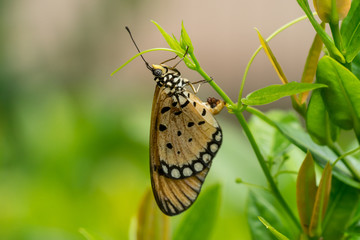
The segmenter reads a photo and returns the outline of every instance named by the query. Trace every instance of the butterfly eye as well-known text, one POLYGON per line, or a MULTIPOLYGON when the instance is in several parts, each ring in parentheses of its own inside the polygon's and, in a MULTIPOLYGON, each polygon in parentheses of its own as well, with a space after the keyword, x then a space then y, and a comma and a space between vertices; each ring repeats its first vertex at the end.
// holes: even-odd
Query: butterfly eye
POLYGON ((160 69, 156 69, 153 71, 153 75, 158 76, 156 77, 160 77, 162 74, 162 70, 160 69))

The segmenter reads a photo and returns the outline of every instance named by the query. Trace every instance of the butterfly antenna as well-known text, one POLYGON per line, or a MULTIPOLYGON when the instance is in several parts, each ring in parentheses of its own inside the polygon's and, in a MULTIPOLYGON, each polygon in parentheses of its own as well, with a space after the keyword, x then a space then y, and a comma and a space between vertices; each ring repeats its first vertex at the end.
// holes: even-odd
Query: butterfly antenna
MULTIPOLYGON (((125 27, 129 34, 131 38, 131 39, 139 53, 141 52, 138 47, 135 41, 129 28, 127 26, 125 27)), ((142 55, 140 55, 144 62, 145 62, 146 66, 149 70, 153 71, 153 69, 149 64, 144 58, 142 55)))
POLYGON ((183 61, 187 54, 189 49, 189 48, 187 45, 186 51, 182 58, 181 57, 180 61, 179 61, 172 67, 174 68, 181 62, 183 61))

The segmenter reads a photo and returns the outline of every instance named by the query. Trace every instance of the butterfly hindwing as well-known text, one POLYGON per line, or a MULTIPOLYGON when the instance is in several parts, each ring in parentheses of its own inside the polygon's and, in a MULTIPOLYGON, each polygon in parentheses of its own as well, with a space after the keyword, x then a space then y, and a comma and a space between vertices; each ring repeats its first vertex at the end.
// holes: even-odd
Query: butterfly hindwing
POLYGON ((200 99, 186 90, 181 93, 182 94, 170 96, 165 92, 163 87, 156 86, 154 97, 151 121, 150 144, 150 160, 152 186, 156 201, 163 212, 168 215, 175 215, 187 209, 196 199, 201 189, 202 184, 209 170, 213 158, 220 147, 222 140, 222 132, 217 122, 206 105, 202 103, 200 99))

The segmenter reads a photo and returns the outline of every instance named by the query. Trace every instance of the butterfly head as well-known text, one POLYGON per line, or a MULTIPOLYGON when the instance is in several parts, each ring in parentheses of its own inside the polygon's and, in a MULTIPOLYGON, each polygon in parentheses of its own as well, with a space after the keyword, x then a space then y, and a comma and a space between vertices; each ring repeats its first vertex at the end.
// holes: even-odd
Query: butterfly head
POLYGON ((163 78, 169 75, 172 75, 174 77, 180 77, 181 74, 180 73, 176 68, 170 67, 163 64, 158 65, 154 64, 153 64, 151 69, 154 76, 158 78, 163 78))
POLYGON ((184 87, 188 84, 188 80, 183 78, 182 78, 180 73, 176 68, 167 66, 163 64, 157 65, 153 64, 151 70, 155 78, 154 79, 158 85, 158 86, 162 87, 163 85, 165 88, 165 92, 171 95, 180 93, 184 91, 184 87))

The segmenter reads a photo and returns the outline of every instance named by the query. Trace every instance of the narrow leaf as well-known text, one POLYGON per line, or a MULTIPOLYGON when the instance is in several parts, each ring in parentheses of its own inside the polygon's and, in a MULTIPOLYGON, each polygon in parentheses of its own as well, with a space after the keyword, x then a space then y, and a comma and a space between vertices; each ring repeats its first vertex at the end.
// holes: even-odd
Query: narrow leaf
MULTIPOLYGON (((305 153, 309 150, 312 154, 315 161, 319 166, 324 167, 329 162, 333 162, 339 157, 331 150, 325 146, 320 146, 314 142, 311 138, 308 133, 303 130, 302 127, 298 121, 290 122, 285 124, 276 120, 276 119, 269 118, 265 115, 251 107, 249 107, 245 110, 259 117, 275 128, 292 143, 305 153)), ((360 189, 360 182, 354 179, 351 172, 346 168, 343 162, 338 162, 333 169, 333 174, 336 178, 344 183, 357 189, 360 189)), ((358 161, 352 161, 353 165, 358 168, 360 167, 358 161)))
POLYGON ((245 98, 241 100, 242 103, 248 105, 262 105, 270 103, 275 101, 283 97, 289 96, 314 89, 326 87, 326 85, 322 84, 299 83, 297 82, 292 82, 282 85, 271 85, 261 89, 255 91, 251 93, 245 98))
MULTIPOLYGON (((182 52, 184 52, 181 47, 178 41, 177 40, 172 38, 158 23, 154 21, 150 21, 153 23, 154 23, 165 39, 166 41, 172 49, 182 52)), ((178 54, 180 58, 182 56, 178 54)))
POLYGON ((182 21, 181 36, 180 42, 181 44, 183 49, 189 48, 188 49, 188 53, 192 53, 194 50, 194 48, 192 44, 191 40, 186 31, 184 25, 182 21))
POLYGON ((322 95, 331 120, 341 128, 348 130, 354 128, 359 140, 360 138, 360 82, 353 73, 332 58, 325 56, 319 62, 316 75, 318 83, 322 83, 328 85, 328 88, 322 90, 322 95))
MULTIPOLYGON (((309 149, 315 160, 320 166, 324 167, 327 162, 336 160, 337 156, 326 146, 320 146, 312 141, 311 137, 304 131, 294 127, 280 123, 276 123, 279 130, 294 144, 304 152, 307 152, 309 149)), ((360 182, 356 181, 352 176, 350 172, 346 169, 342 162, 338 162, 333 171, 333 175, 340 180, 345 183, 358 189, 360 189, 360 182)))
POLYGON ((313 210, 309 228, 309 234, 311 237, 316 236, 321 236, 322 232, 322 224, 323 220, 327 207, 329 199, 331 187, 332 168, 330 164, 328 162, 324 169, 316 195, 315 202, 313 210))
POLYGON ((277 73, 279 77, 283 84, 289 83, 281 67, 273 53, 269 46, 267 42, 262 36, 258 30, 258 29, 255 28, 256 32, 257 31, 260 42, 264 50, 270 61, 277 73))
POLYGON ((145 194, 139 208, 137 217, 136 226, 136 240, 170 240, 169 236, 170 232, 169 227, 169 217, 165 215, 159 210, 152 193, 150 189, 148 189, 145 194))
POLYGON ((185 214, 186 214, 178 226, 175 230, 172 240, 176 240, 201 239, 203 240, 210 239, 211 231, 215 225, 219 209, 220 203, 221 187, 217 184, 206 189, 206 191, 201 194, 199 199, 195 203, 185 214))
POLYGON ((253 239, 269 240, 276 239, 272 233, 264 227, 262 223, 259 221, 258 216, 261 216, 269 221, 274 228, 280 231, 291 239, 296 239, 299 233, 298 229, 288 218, 286 214, 284 214, 280 205, 274 198, 270 193, 250 190, 249 195, 247 209, 247 214, 248 222, 251 234, 253 239))
POLYGON ((331 196, 326 215, 324 220, 323 235, 324 239, 329 240, 334 240, 343 239, 345 232, 348 232, 348 229, 355 219, 355 221, 359 221, 359 217, 355 216, 360 208, 360 191, 349 186, 333 178, 332 185, 331 196))
POLYGON ((278 231, 268 223, 265 219, 260 216, 258 217, 259 219, 270 232, 279 240, 289 240, 289 239, 278 231))
MULTIPOLYGON (((317 34, 316 34, 311 47, 308 54, 304 68, 302 77, 301 82, 304 83, 312 83, 314 80, 316 72, 317 66, 322 49, 323 43, 319 35, 317 34)), ((304 104, 309 94, 309 91, 301 93, 300 96, 300 104, 304 104)), ((322 28, 326 27, 324 23, 321 24, 322 28)))
POLYGON ((309 229, 312 212, 314 207, 315 199, 317 188, 316 184, 315 167, 314 162, 312 156, 310 152, 308 152, 300 168, 298 175, 296 184, 296 188, 297 206, 301 224, 304 232, 307 234, 309 233, 309 229))
POLYGON ((351 66, 352 72, 359 80, 360 82, 360 52, 353 60, 351 66))
MULTIPOLYGON (((281 157, 289 151, 289 147, 291 147, 291 143, 278 131, 274 128, 269 128, 268 124, 257 117, 253 115, 249 121, 249 126, 264 156, 275 159, 276 158, 281 157)), ((285 114, 281 111, 272 111, 268 113, 271 117, 271 118, 276 120, 285 124, 291 123, 295 117, 292 115, 285 114)))
POLYGON ((358 0, 353 0, 352 3, 350 10, 346 18, 343 20, 340 32, 341 32, 343 43, 345 50, 345 57, 347 62, 351 62, 354 58, 360 51, 360 1, 358 0))
POLYGON ((338 128, 330 121, 325 105, 321 96, 320 90, 317 89, 312 92, 312 95, 308 107, 306 117, 306 127, 310 135, 315 142, 320 145, 326 145, 336 140, 338 133, 338 128))

